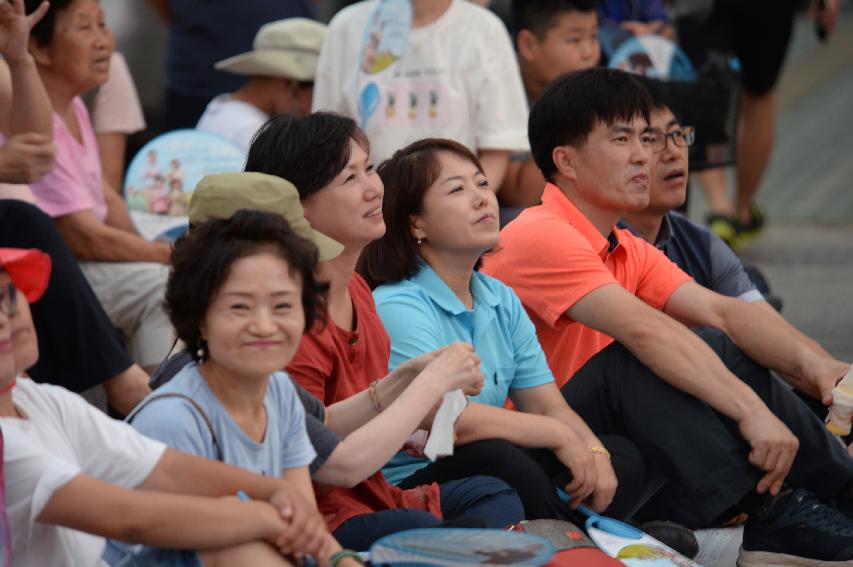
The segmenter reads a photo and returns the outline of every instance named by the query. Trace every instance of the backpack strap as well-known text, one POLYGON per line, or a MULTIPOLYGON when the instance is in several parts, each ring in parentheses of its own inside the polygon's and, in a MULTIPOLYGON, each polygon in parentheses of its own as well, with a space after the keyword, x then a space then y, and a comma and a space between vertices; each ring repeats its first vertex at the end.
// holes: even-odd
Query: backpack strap
POLYGON ((210 433, 213 446, 215 452, 216 460, 220 461, 224 461, 223 455, 220 446, 216 437, 212 423, 201 405, 189 396, 175 392, 165 392, 157 394, 151 396, 136 407, 126 418, 126 423, 132 423, 132 420, 138 415, 139 411, 150 403, 158 399, 165 398, 179 398, 190 403, 202 418, 206 425, 210 433))

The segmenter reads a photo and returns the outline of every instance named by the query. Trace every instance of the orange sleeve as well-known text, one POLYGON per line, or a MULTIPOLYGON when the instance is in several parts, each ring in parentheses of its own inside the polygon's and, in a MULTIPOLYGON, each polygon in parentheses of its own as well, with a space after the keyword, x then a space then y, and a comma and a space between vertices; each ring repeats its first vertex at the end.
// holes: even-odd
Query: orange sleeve
MULTIPOLYGON (((631 241, 631 245, 637 249, 630 254, 639 264, 636 268, 640 274, 636 294, 644 302, 658 310, 662 310, 672 294, 679 286, 694 279, 682 270, 658 249, 644 240, 634 237, 631 241)), ((623 239, 621 233, 619 239, 623 239)))
POLYGON ((485 258, 484 272, 497 278, 512 288, 529 311, 534 313, 550 326, 554 326, 561 316, 579 300, 592 291, 607 284, 618 283, 589 243, 574 227, 559 219, 541 219, 536 224, 536 231, 527 226, 524 230, 508 231, 495 253, 485 258))

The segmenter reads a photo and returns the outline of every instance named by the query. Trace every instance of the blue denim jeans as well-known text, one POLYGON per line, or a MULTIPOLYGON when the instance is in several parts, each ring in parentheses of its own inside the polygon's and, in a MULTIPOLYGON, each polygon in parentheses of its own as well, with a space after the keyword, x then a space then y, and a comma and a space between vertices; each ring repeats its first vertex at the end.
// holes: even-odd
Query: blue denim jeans
MULTIPOLYGON (((524 519, 524 509, 517 493, 502 480, 488 476, 475 476, 446 482, 440 485, 440 498, 442 513, 446 521, 462 517, 475 518, 485 521, 486 527, 500 529, 524 519)), ((356 516, 348 520, 336 529, 333 534, 343 547, 360 551, 366 551, 374 541, 386 535, 408 529, 441 527, 442 521, 427 511, 414 509, 394 509, 356 516)))

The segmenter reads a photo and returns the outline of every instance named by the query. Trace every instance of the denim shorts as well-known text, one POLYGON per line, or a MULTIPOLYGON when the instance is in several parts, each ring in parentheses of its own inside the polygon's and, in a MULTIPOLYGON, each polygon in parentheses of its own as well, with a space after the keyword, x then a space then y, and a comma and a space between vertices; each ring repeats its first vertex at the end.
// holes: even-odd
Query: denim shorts
POLYGON ((203 567, 196 551, 164 549, 140 545, 132 545, 107 539, 106 547, 101 557, 104 562, 111 567, 203 567))

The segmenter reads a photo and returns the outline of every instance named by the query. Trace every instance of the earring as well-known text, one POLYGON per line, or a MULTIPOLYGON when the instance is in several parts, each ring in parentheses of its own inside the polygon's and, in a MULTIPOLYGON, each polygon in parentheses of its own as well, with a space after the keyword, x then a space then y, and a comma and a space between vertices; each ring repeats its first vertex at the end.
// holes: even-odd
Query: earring
POLYGON ((199 361, 204 361, 206 353, 206 341, 202 339, 199 339, 197 345, 198 347, 196 351, 196 354, 199 361))
POLYGON ((416 242, 418 244, 416 245, 421 245, 423 241, 421 238, 417 238, 416 242))

